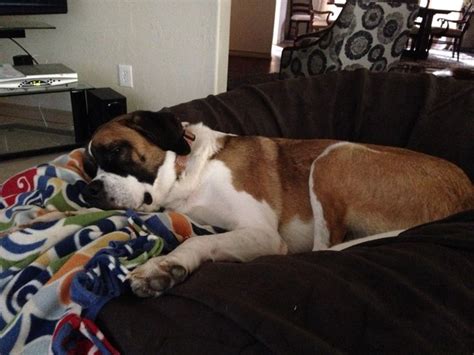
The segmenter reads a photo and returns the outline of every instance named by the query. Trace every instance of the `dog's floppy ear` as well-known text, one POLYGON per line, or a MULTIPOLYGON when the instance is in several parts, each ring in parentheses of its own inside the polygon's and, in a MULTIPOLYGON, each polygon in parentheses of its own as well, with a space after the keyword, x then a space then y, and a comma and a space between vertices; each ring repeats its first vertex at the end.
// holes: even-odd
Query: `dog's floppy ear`
POLYGON ((184 130, 180 122, 173 113, 162 111, 158 112, 142 111, 137 111, 133 113, 133 117, 125 122, 127 126, 136 130, 151 142, 159 147, 163 150, 170 150, 175 152, 179 155, 186 155, 190 153, 190 147, 185 138, 184 137, 184 130))

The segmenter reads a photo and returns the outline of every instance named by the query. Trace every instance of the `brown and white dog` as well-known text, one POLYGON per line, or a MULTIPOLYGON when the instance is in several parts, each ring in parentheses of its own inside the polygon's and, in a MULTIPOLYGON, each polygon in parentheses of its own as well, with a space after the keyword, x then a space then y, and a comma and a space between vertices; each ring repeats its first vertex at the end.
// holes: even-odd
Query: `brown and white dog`
POLYGON ((294 253, 324 249, 350 238, 356 238, 392 230, 404 229, 422 223, 441 218, 462 210, 474 207, 473 186, 468 177, 456 166, 441 159, 403 149, 328 140, 298 140, 230 135, 215 131, 202 124, 182 125, 172 113, 138 111, 120 117, 102 126, 93 136, 86 150, 85 169, 94 178, 83 192, 84 199, 92 205, 104 209, 128 208, 147 211, 155 211, 164 208, 182 212, 198 222, 219 226, 230 232, 188 239, 169 254, 151 259, 130 274, 132 290, 140 296, 157 295, 182 280, 206 261, 248 261, 262 255, 294 253))

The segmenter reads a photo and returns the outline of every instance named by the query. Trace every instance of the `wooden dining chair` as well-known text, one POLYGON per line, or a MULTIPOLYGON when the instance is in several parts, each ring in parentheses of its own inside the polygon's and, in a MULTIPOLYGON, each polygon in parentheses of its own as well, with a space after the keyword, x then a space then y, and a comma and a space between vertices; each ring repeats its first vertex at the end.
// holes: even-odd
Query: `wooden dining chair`
POLYGON ((331 11, 314 11, 315 17, 314 15, 313 28, 314 31, 297 36, 294 40, 293 46, 298 46, 302 44, 307 44, 321 37, 330 27, 334 22, 329 18, 335 14, 331 11), (317 20, 318 15, 323 15, 324 20, 317 20))
POLYGON ((331 20, 331 16, 335 16, 333 11, 323 11, 313 10, 313 18, 312 27, 313 33, 318 32, 325 28, 329 27, 332 22, 331 20))
POLYGON ((437 20, 441 22, 440 27, 433 28, 431 33, 429 46, 431 47, 434 41, 437 40, 437 43, 440 43, 439 39, 443 37, 447 38, 448 42, 443 42, 448 44, 452 44, 452 57, 454 58, 455 54, 457 54, 457 61, 459 61, 460 51, 462 46, 462 42, 465 34, 469 28, 473 13, 473 4, 471 3, 459 11, 451 11, 454 12, 459 12, 461 15, 459 20, 454 20, 446 18, 440 18, 437 20))
POLYGON ((430 0, 420 0, 419 5, 421 7, 423 7, 428 8, 430 5, 430 0))
POLYGON ((312 0, 290 0, 289 4, 290 20, 287 35, 287 39, 295 38, 298 37, 300 24, 304 24, 306 27, 306 33, 310 32, 311 27, 313 22, 314 16, 312 0), (292 36, 293 29, 295 34, 292 36))

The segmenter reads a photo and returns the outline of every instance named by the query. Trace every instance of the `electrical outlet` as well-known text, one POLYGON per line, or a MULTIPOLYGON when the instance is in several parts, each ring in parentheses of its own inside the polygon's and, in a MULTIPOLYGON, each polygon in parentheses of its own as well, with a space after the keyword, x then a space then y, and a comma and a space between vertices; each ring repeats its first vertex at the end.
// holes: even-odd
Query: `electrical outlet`
POLYGON ((119 64, 118 67, 119 84, 120 86, 133 88, 133 84, 132 67, 131 65, 119 64))

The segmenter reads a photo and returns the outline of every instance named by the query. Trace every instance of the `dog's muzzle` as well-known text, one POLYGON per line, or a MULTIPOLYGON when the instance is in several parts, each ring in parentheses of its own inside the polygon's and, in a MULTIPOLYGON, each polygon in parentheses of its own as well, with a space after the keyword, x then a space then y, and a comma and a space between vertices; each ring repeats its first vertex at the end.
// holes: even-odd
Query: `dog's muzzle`
POLYGON ((85 202, 92 206, 104 209, 109 206, 105 206, 108 199, 107 198, 106 193, 104 187, 104 183, 100 180, 94 180, 88 184, 82 191, 82 196, 85 202))
POLYGON ((121 199, 116 199, 113 195, 111 196, 107 191, 104 181, 97 179, 89 183, 82 191, 82 196, 85 202, 92 207, 96 207, 104 210, 111 209, 138 208, 142 205, 150 205, 153 203, 153 199, 152 195, 148 192, 144 192, 141 200, 135 201, 135 203, 130 205, 125 201, 121 199))

